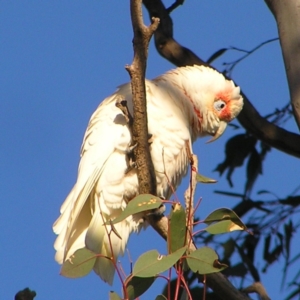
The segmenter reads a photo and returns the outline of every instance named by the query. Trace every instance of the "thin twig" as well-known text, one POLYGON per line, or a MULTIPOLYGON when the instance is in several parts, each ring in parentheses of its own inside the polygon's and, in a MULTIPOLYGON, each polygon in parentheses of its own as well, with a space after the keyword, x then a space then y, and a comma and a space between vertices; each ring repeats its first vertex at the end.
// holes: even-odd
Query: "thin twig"
MULTIPOLYGON (((239 121, 245 129, 270 146, 286 153, 300 158, 300 135, 288 131, 273 124, 260 115, 244 93, 241 91, 244 101, 244 107, 238 117, 239 121)), ((189 49, 179 44, 173 37, 173 23, 171 18, 161 0, 142 0, 147 9, 151 18, 155 16, 160 18, 160 25, 154 35, 156 48, 160 55, 177 66, 196 65, 206 65, 208 64, 189 49)), ((272 2, 276 3, 279 1, 274 1, 272 2)))
POLYGON ((255 283, 248 287, 242 290, 247 293, 257 293, 260 297, 261 300, 270 300, 270 299, 265 289, 261 283, 259 282, 255 282, 255 283))
POLYGON ((179 6, 183 4, 184 2, 184 0, 176 0, 168 9, 167 7, 167 11, 169 14, 179 6))
POLYGON ((261 43, 252 49, 250 50, 246 50, 238 48, 233 46, 229 48, 229 50, 233 50, 245 53, 245 54, 238 59, 232 62, 226 62, 222 64, 229 67, 230 68, 226 69, 226 73, 230 76, 231 75, 233 70, 238 63, 245 59, 259 49, 265 45, 279 40, 279 38, 272 38, 261 43))
POLYGON ((191 150, 188 143, 186 146, 191 168, 190 181, 189 186, 185 192, 184 197, 185 197, 186 215, 187 232, 186 239, 186 244, 190 246, 191 241, 192 239, 193 227, 194 199, 195 192, 196 188, 196 182, 197 184, 196 178, 198 167, 198 160, 197 156, 191 153, 191 150))

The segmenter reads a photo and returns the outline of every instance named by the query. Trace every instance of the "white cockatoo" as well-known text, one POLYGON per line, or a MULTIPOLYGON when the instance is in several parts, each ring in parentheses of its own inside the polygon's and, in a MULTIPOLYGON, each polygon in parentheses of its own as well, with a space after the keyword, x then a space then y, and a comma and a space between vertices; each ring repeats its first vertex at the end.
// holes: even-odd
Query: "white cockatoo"
MULTIPOLYGON (((121 110, 116 107, 116 101, 121 98, 127 101, 128 108, 132 115, 132 101, 131 84, 127 83, 119 87, 116 92, 104 100, 95 111, 90 120, 83 141, 77 180, 73 188, 61 207, 60 216, 54 224, 53 229, 58 236, 54 245, 56 252, 55 260, 61 264, 70 258, 75 251, 84 247, 102 256, 97 257, 93 270, 106 282, 112 285, 115 269, 113 263, 107 257, 123 255, 130 234, 142 227, 140 216, 131 216, 114 225, 117 235, 112 231, 109 238, 107 234, 110 230, 110 225, 105 229, 104 222, 115 219, 126 206, 129 201, 138 194, 138 185, 137 172, 135 168, 129 170, 129 155, 132 139, 129 126, 121 110)), ((146 89, 148 124, 148 131, 151 136, 150 151, 155 170, 157 185, 157 195, 164 198, 171 197, 170 184, 175 188, 179 185, 188 168, 189 162, 186 147, 187 142, 191 147, 196 138, 212 134, 213 140, 222 135, 228 122, 235 118, 242 109, 243 103, 239 88, 232 81, 226 80, 222 74, 208 67, 195 65, 172 70, 152 80, 146 80, 146 89)))

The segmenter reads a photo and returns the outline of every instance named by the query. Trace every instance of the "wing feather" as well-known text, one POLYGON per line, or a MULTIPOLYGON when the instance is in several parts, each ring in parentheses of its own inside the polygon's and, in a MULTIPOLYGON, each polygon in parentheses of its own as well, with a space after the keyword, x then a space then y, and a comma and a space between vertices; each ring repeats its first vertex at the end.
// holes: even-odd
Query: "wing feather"
POLYGON ((55 245, 55 249, 59 252, 63 251, 65 253, 57 253, 57 259, 61 262, 63 256, 64 260, 73 243, 84 244, 85 235, 81 234, 87 229, 92 218, 92 207, 94 204, 87 202, 91 193, 99 179, 105 167, 107 161, 116 149, 126 151, 130 142, 130 135, 125 133, 129 131, 128 130, 126 121, 121 111, 115 105, 116 99, 121 95, 127 97, 128 88, 125 84, 114 94, 103 101, 98 107, 91 118, 86 131, 81 149, 81 159, 79 164, 77 181, 72 190, 61 207, 61 215, 53 225, 53 229, 58 235, 55 245), (87 216, 80 218, 82 213, 87 216), (81 240, 78 243, 77 239, 81 240))
MULTIPOLYGON (((58 235, 55 245, 57 251, 56 260, 61 263, 78 249, 85 246, 94 251, 101 253, 106 256, 110 256, 109 242, 104 229, 103 222, 118 215, 126 204, 126 199, 130 200, 138 191, 138 184, 135 170, 125 176, 126 164, 126 155, 131 138, 129 129, 123 114, 115 105, 117 97, 123 96, 127 101, 128 108, 132 114, 131 86, 127 84, 120 87, 116 93, 102 102, 92 116, 85 134, 81 150, 81 160, 79 165, 77 182, 61 207, 61 215, 54 225, 54 230, 58 235)), ((191 142, 191 136, 189 124, 184 115, 184 109, 180 102, 176 102, 176 95, 162 89, 154 82, 146 81, 148 122, 149 133, 153 135, 153 141, 150 147, 157 178, 157 193, 164 197, 169 197, 171 193, 169 178, 174 189, 176 188, 187 169, 186 141, 191 142)), ((116 236, 112 235, 111 240, 114 255, 118 256, 123 253, 130 233, 139 229, 139 219, 128 218, 121 223, 114 226, 122 237, 122 241, 116 236)), ((94 270, 105 280, 111 283, 113 271, 113 265, 104 259, 98 259, 94 270), (104 260, 107 266, 111 266, 108 270, 104 270, 100 267, 104 260)))
POLYGON ((165 89, 160 87, 160 82, 152 81, 146 81, 147 91, 148 131, 153 135, 153 142, 150 147, 152 159, 156 171, 157 185, 157 192, 159 196, 171 197, 170 183, 174 189, 180 184, 182 177, 187 173, 188 160, 186 152, 186 141, 191 147, 191 131, 190 124, 186 117, 186 111, 189 109, 188 104, 184 107, 179 99, 178 89, 165 89), (165 175, 167 173, 167 179, 165 175))

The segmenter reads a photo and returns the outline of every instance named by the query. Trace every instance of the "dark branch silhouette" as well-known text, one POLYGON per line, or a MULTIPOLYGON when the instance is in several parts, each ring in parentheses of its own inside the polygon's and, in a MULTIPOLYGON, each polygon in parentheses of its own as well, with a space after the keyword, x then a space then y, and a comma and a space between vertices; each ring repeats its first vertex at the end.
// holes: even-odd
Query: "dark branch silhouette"
POLYGON ((16 294, 14 299, 17 300, 33 300, 35 298, 36 294, 36 292, 35 291, 31 291, 29 288, 25 288, 25 289, 20 291, 16 294))
POLYGON ((290 96, 294 114, 294 118, 300 130, 300 86, 299 82, 300 74, 300 35, 299 31, 300 25, 300 1, 298 0, 281 1, 265 0, 266 3, 276 19, 278 31, 284 63, 289 87, 290 96))
MULTIPOLYGON (((248 131, 267 144, 283 152, 300 158, 300 135, 288 131, 273 124, 260 115, 244 93, 242 93, 244 100, 244 107, 241 113, 239 114, 238 119, 242 126, 248 131)), ((194 65, 194 64, 203 65, 207 65, 207 63, 186 47, 181 46, 173 37, 173 23, 168 11, 163 4, 161 0, 144 0, 143 2, 149 13, 150 18, 155 17, 160 18, 160 24, 158 28, 154 33, 155 43, 158 53, 177 66, 194 65)))
POLYGON ((247 50, 235 47, 231 47, 223 49, 222 49, 224 54, 225 51, 223 50, 233 50, 245 53, 241 57, 232 62, 225 62, 222 64, 226 66, 226 74, 229 76, 231 76, 233 70, 237 65, 239 63, 243 60, 247 58, 247 57, 255 52, 259 49, 267 44, 271 43, 275 41, 278 41, 278 38, 274 38, 265 41, 256 46, 252 49, 251 50, 247 50))

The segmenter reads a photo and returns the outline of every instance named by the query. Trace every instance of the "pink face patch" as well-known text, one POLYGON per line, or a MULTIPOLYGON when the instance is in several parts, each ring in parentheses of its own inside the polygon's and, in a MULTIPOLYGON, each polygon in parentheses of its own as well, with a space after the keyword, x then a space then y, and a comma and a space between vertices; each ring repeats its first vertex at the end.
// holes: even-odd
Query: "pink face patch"
POLYGON ((232 118, 231 109, 231 104, 232 86, 229 84, 227 87, 227 88, 216 94, 216 99, 224 101, 226 103, 226 107, 223 109, 218 113, 219 119, 224 121, 229 122, 234 118, 232 118))
POLYGON ((231 110, 230 108, 230 104, 228 103, 226 107, 219 113, 219 119, 224 121, 229 122, 232 120, 231 110))
POLYGON ((232 88, 227 88, 226 90, 222 90, 222 91, 216 94, 216 99, 218 99, 222 100, 227 103, 231 100, 232 88))

